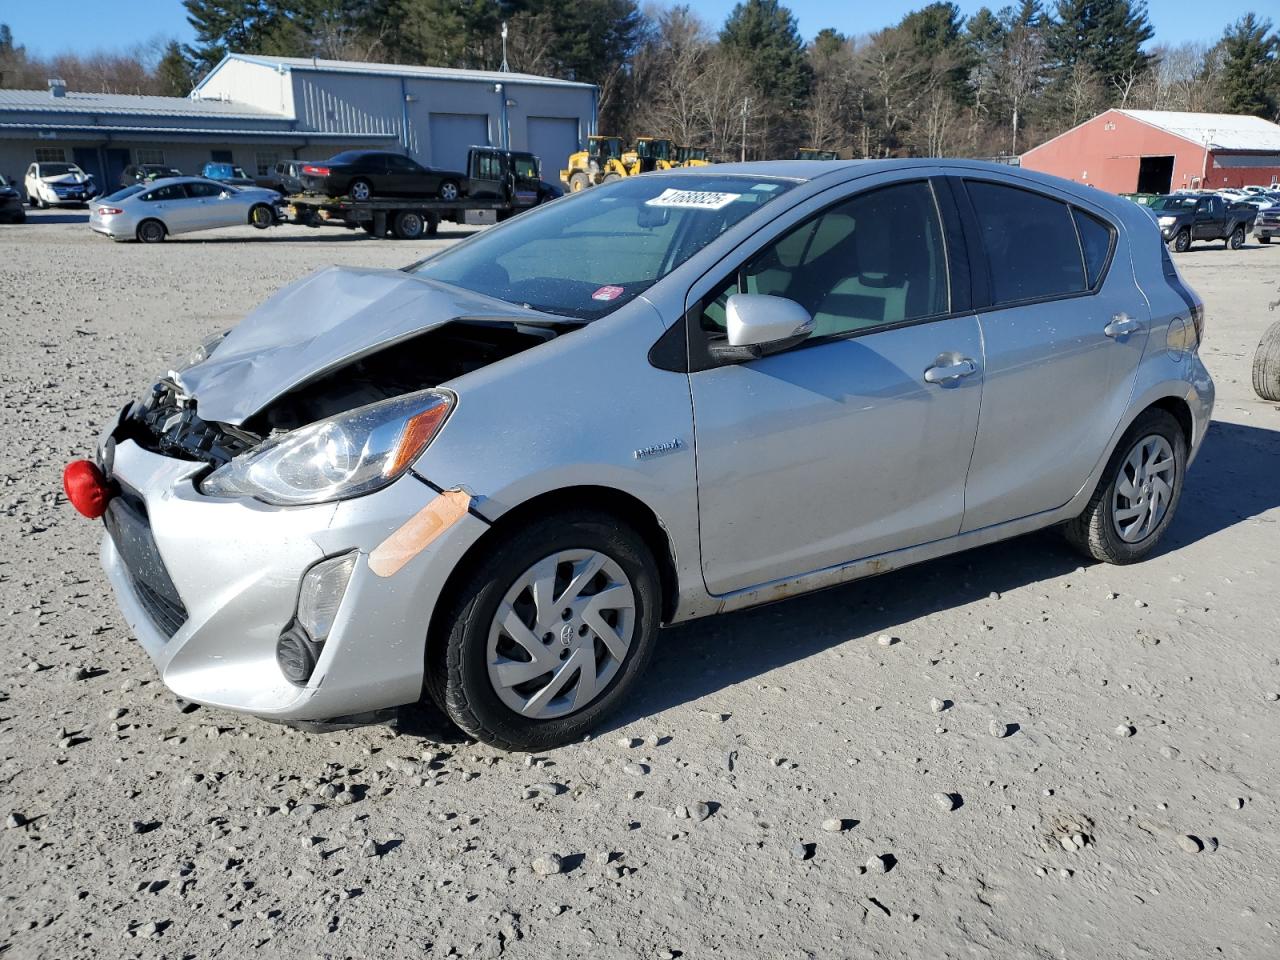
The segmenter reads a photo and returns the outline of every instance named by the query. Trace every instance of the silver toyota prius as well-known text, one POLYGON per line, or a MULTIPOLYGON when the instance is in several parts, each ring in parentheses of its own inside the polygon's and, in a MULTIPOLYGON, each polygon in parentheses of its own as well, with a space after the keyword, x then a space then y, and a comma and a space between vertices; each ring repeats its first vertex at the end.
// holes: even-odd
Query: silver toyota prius
POLYGON ((1094 189, 1015 169, 965 161, 894 160, 721 165, 622 179, 522 215, 402 270, 325 269, 283 289, 222 337, 211 340, 112 419, 93 460, 69 464, 63 481, 73 506, 105 521, 101 560, 134 634, 179 698, 290 723, 358 723, 430 696, 466 734, 506 749, 540 749, 582 737, 637 690, 662 625, 749 607, 1056 525, 1089 557, 1120 564, 1146 558, 1168 528, 1211 415, 1215 388, 1198 355, 1204 306, 1171 263, 1154 222, 1141 207, 1094 189))

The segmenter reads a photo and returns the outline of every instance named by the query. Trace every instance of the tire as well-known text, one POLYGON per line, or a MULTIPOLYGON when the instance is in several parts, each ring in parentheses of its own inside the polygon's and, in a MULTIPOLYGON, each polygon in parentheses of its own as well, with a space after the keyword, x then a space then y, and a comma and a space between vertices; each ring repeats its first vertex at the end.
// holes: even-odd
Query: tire
POLYGON ((605 175, 602 179, 602 183, 608 183, 617 181, 622 179, 621 175, 617 173, 612 172, 605 175))
POLYGON ((438 215, 432 213, 427 215, 427 227, 426 232, 428 236, 437 236, 440 222, 438 215))
POLYGON ((1263 335, 1256 349, 1253 360, 1252 377, 1254 391, 1262 399, 1272 401, 1280 401, 1280 321, 1276 321, 1269 326, 1263 335))
POLYGON ((271 208, 265 204, 258 204, 251 208, 248 220, 249 224, 258 229, 262 230, 271 227, 275 221, 275 215, 271 208))
POLYGON ((167 231, 163 223, 154 219, 148 219, 139 224, 136 231, 136 238, 143 243, 161 243, 166 237, 167 231))
POLYGON ((371 221, 360 222, 360 227, 368 234, 372 236, 376 236, 374 223, 371 221))
POLYGON ((461 193, 458 182, 454 180, 445 180, 441 182, 437 191, 437 196, 440 200, 448 202, 454 202, 460 199, 461 193))
POLYGON ((591 186, 591 181, 589 176, 583 171, 576 171, 570 176, 569 183, 569 190, 574 193, 583 191, 591 186))
POLYGON ((395 216, 392 229, 396 238, 403 240, 413 240, 420 239, 426 233, 426 219, 421 212, 408 210, 401 211, 395 216))
POLYGON ((28 206, 34 209, 39 209, 39 200, 34 194, 28 194, 27 201, 28 206))
POLYGON ((356 179, 351 182, 348 189, 348 194, 353 201, 360 202, 366 202, 372 197, 373 193, 372 186, 369 181, 362 179, 356 179))
POLYGON ((1190 248, 1191 242, 1191 235, 1189 229, 1184 228, 1178 232, 1173 241, 1173 249, 1177 252, 1181 253, 1185 252, 1190 248))
POLYGON ((1268 236, 1261 236, 1257 237, 1258 241, 1262 244, 1268 244, 1271 242, 1271 238, 1268 234, 1268 236))
POLYGON ((1230 235, 1225 244, 1225 248, 1232 250, 1238 250, 1243 246, 1245 238, 1245 233, 1242 226, 1237 226, 1230 235))
POLYGON ((629 696, 653 656, 661 609, 659 578, 653 557, 640 534, 607 513, 580 510, 544 517, 517 530, 482 560, 452 594, 453 602, 438 625, 439 641, 429 645, 428 689, 458 727, 476 739, 507 750, 543 750, 582 738, 629 696), (615 638, 630 636, 619 659, 604 643, 580 616, 593 591, 601 592, 610 585, 630 587, 631 612, 606 609, 600 617, 614 617, 615 638), (549 668, 515 686, 499 683, 496 662, 517 668, 535 648, 549 668), (554 586, 541 612, 524 586, 539 565, 558 559, 554 568, 554 586), (588 558, 603 557, 601 569, 581 587, 588 592, 568 600, 567 575, 588 558), (587 696, 582 667, 571 668, 558 685, 547 676, 558 678, 576 658, 594 671, 592 683, 604 684, 578 708, 568 694, 587 696), (498 621, 498 610, 509 601, 512 615, 520 619, 528 645, 518 644, 498 621), (530 707, 545 714, 535 718, 520 715, 512 702, 532 704, 550 688, 546 702, 530 707), (573 608, 569 621, 562 615, 573 608))
POLYGON ((1187 440, 1178 421, 1167 411, 1156 407, 1143 412, 1128 429, 1117 446, 1092 497, 1080 515, 1065 525, 1064 533, 1069 542, 1085 555, 1100 561, 1121 565, 1142 561, 1154 550, 1174 516, 1181 495, 1187 460, 1187 440), (1133 482, 1141 477, 1130 477, 1131 457, 1139 455, 1139 447, 1156 449, 1152 461, 1159 464, 1172 456, 1172 468, 1147 476, 1163 478, 1169 494, 1153 499, 1153 490, 1158 494, 1155 478, 1145 484, 1133 482), (1125 537, 1119 528, 1130 517, 1117 515, 1135 509, 1139 511, 1132 521, 1138 528, 1125 537), (1163 512, 1154 517, 1135 503, 1159 504, 1163 500, 1163 512), (1125 482, 1140 495, 1137 501, 1124 495, 1125 482), (1127 509, 1118 509, 1118 501, 1125 499, 1127 509), (1167 452, 1160 451, 1161 442, 1167 452))

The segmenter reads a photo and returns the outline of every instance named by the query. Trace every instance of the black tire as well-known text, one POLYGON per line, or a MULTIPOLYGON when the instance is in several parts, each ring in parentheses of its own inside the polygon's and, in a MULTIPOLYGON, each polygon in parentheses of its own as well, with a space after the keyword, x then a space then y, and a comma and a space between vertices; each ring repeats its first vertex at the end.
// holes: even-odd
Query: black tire
POLYGON ((1177 233, 1174 239, 1172 246, 1175 251, 1181 253, 1185 252, 1190 248, 1191 242, 1191 234, 1188 228, 1184 228, 1177 233))
POLYGON ((251 208, 248 219, 249 224, 260 230, 270 228, 275 222, 275 215, 273 210, 266 204, 258 204, 251 208))
POLYGON ((1099 561, 1121 565, 1142 561, 1153 551, 1174 517, 1181 495, 1186 468, 1188 442, 1178 421, 1167 410, 1152 408, 1143 412, 1125 433, 1108 463, 1097 488, 1082 513, 1064 526, 1064 533, 1068 541, 1085 555, 1099 561), (1136 542, 1128 542, 1121 538, 1113 518, 1116 486, 1122 475, 1124 463, 1129 454, 1140 441, 1156 435, 1167 440, 1174 454, 1174 474, 1171 497, 1163 517, 1144 538, 1136 542))
POLYGON ((38 209, 40 204, 38 198, 34 195, 28 193, 27 202, 30 207, 34 209, 38 209))
POLYGON ((426 234, 427 222, 424 214, 418 211, 404 210, 396 214, 393 224, 393 232, 396 238, 404 240, 418 240, 426 234))
POLYGON ((427 228, 426 232, 428 236, 436 236, 438 233, 440 221, 439 217, 434 212, 427 214, 427 228))
POLYGON ((1238 250, 1243 246, 1245 238, 1245 233, 1242 226, 1237 226, 1230 235, 1225 244, 1225 248, 1233 250, 1238 250))
POLYGON ((368 234, 372 236, 376 236, 375 226, 372 221, 365 221, 360 223, 360 227, 368 234))
POLYGON ((483 559, 452 592, 452 602, 438 624, 441 635, 428 648, 433 652, 427 665, 428 691, 466 735, 506 750, 543 750, 580 739, 628 697, 652 658, 661 611, 660 581, 654 558, 639 533, 608 514, 584 509, 545 517, 520 528, 483 559), (497 609, 512 584, 537 562, 558 551, 587 548, 604 554, 616 562, 631 582, 636 602, 636 620, 630 647, 610 684, 581 710, 553 719, 534 720, 522 717, 500 699, 489 678, 487 662, 488 633, 497 609))
POLYGON ((1268 244, 1271 242, 1271 238, 1268 234, 1267 236, 1261 236, 1257 237, 1258 241, 1262 244, 1268 244))
POLYGON ((461 199, 461 191, 457 180, 447 179, 440 183, 437 192, 438 199, 447 202, 454 202, 461 199))
POLYGON ((139 224, 136 231, 136 238, 143 243, 161 243, 166 237, 167 231, 163 223, 154 219, 148 219, 139 224))
POLYGON ((611 183, 622 179, 621 175, 615 172, 611 172, 604 175, 602 179, 602 183, 611 183))
POLYGON ((576 171, 569 177, 569 191, 576 193, 591 187, 591 180, 587 173, 580 171, 576 171))
POLYGON ((1262 399, 1272 401, 1280 401, 1280 320, 1270 325, 1264 333, 1256 349, 1253 360, 1252 377, 1254 391, 1262 399))
POLYGON ((363 202, 367 201, 372 197, 373 193, 372 185, 368 180, 361 178, 357 178, 351 182, 348 188, 348 194, 352 200, 359 202, 363 202))

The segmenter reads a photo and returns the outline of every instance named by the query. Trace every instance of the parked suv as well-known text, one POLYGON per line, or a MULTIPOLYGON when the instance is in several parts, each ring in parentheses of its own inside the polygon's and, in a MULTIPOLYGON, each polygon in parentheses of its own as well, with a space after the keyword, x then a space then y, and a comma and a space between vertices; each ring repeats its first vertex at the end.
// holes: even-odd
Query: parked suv
POLYGON ((324 269, 283 289, 223 337, 210 340, 107 425, 96 459, 67 466, 67 497, 82 513, 106 516, 102 561, 128 623, 171 689, 187 700, 290 722, 354 722, 429 695, 469 735, 504 748, 538 750, 580 738, 636 693, 660 626, 790 597, 1055 525, 1089 558, 1123 564, 1149 557, 1168 529, 1212 411, 1215 388, 1199 357, 1203 304, 1180 278, 1147 211, 1123 199, 1071 182, 976 161, 886 160, 733 164, 627 178, 532 210, 403 270, 324 269))
POLYGON ((270 173, 256 179, 256 185, 275 190, 283 195, 293 195, 303 192, 302 176, 302 168, 309 162, 300 160, 288 160, 277 162, 270 173))
POLYGON ((255 180, 247 175, 241 167, 230 163, 220 162, 210 162, 203 165, 201 174, 202 178, 238 187, 252 187, 256 186, 255 180))

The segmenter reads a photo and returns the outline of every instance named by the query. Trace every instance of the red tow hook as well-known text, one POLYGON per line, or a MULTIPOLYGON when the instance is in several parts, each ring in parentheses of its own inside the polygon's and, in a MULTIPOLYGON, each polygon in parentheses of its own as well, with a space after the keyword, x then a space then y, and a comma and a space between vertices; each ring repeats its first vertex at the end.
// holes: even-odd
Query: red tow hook
POLYGON ((63 480, 64 491, 73 507, 84 516, 93 519, 99 518, 105 514, 109 502, 115 494, 113 486, 96 464, 88 460, 81 459, 70 462, 64 469, 63 480))

